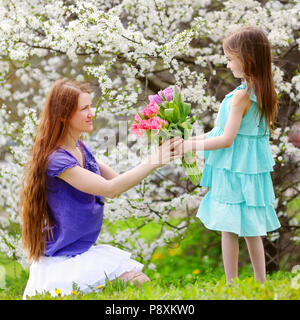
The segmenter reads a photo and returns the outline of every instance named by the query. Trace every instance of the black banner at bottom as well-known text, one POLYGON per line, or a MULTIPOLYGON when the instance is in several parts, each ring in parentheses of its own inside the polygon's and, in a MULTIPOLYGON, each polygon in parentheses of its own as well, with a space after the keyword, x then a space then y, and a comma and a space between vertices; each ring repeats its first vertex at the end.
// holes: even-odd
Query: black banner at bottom
POLYGON ((299 310, 300 306, 300 301, 293 301, 283 300, 279 301, 241 300, 30 300, 26 301, 12 300, 0 300, 0 307, 2 312, 6 311, 11 312, 15 315, 19 314, 24 316, 29 312, 38 312, 42 311, 44 315, 49 314, 49 316, 57 312, 65 312, 68 317, 83 315, 90 316, 91 312, 95 316, 100 317, 101 320, 112 319, 163 319, 167 318, 178 319, 199 319, 209 316, 228 316, 233 315, 243 310, 244 314, 250 317, 257 316, 258 310, 263 311, 260 307, 266 306, 265 310, 269 316, 278 312, 284 308, 288 307, 288 310, 292 312, 292 309, 299 310))

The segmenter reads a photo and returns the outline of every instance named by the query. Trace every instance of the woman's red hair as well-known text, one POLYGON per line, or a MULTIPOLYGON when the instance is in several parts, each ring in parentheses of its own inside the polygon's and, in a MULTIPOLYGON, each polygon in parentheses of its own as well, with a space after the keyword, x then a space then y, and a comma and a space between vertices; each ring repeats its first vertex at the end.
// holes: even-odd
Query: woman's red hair
POLYGON ((262 30, 256 27, 242 27, 242 28, 234 32, 224 39, 223 44, 223 49, 230 54, 238 58, 242 65, 244 77, 249 89, 249 94, 253 88, 257 98, 258 109, 261 117, 265 117, 266 125, 272 133, 278 109, 278 102, 273 79, 271 62, 271 47, 266 35, 262 30))
POLYGON ((76 81, 60 79, 54 83, 48 95, 43 109, 40 115, 39 122, 29 160, 25 165, 23 178, 21 183, 20 202, 20 206, 19 210, 22 221, 22 243, 23 247, 28 253, 28 260, 38 260, 40 256, 44 254, 45 250, 47 231, 51 225, 51 217, 49 213, 47 205, 46 186, 46 173, 48 161, 48 157, 62 142, 67 135, 69 122, 70 119, 77 108, 79 96, 81 92, 89 92, 87 85, 80 83, 76 81))

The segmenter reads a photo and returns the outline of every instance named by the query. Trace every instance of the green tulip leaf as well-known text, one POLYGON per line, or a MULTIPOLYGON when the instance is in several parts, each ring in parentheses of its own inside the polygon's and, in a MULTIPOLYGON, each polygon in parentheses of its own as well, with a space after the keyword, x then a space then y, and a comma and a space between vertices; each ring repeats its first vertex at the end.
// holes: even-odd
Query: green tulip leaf
POLYGON ((185 116, 185 117, 189 115, 191 109, 191 105, 187 103, 183 103, 182 106, 183 104, 183 113, 185 116))
POLYGON ((164 111, 166 119, 170 122, 173 122, 174 113, 174 109, 172 108, 167 108, 169 109, 165 109, 165 111, 164 111))

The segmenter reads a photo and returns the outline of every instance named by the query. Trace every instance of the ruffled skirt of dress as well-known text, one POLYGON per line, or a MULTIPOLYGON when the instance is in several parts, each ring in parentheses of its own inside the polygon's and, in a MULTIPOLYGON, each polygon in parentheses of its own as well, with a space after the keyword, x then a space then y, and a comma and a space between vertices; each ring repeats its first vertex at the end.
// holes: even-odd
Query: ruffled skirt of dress
POLYGON ((106 281, 110 281, 119 277, 125 272, 131 271, 140 272, 144 265, 130 258, 131 253, 109 245, 103 244, 101 245, 93 246, 87 251, 79 255, 73 256, 59 256, 49 257, 45 256, 41 257, 39 261, 31 263, 29 279, 23 295, 23 299, 38 294, 42 294, 49 291, 52 297, 56 295, 56 289, 60 290, 61 295, 66 295, 71 294, 74 282, 81 291, 86 292, 91 291, 101 285, 105 285, 106 281))
MULTIPOLYGON (((203 199, 197 212, 197 216, 207 228, 212 230, 232 232, 240 236, 264 236, 269 232, 279 228, 280 224, 273 206, 275 198, 270 172, 273 170, 274 161, 271 154, 267 135, 263 137, 242 135, 238 134, 235 139, 231 147, 212 151, 205 151, 204 156, 206 160, 200 185, 211 188, 203 199)), ((209 136, 218 136, 223 133, 223 129, 219 128, 215 128, 209 136)))

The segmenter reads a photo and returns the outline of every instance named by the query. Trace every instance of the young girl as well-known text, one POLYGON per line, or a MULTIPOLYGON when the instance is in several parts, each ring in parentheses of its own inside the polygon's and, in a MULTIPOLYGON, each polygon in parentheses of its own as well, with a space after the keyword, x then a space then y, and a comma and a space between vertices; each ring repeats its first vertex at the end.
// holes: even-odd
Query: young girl
POLYGON ((265 279, 265 263, 264 250, 261 236, 280 227, 279 221, 273 208, 274 194, 270 173, 274 164, 269 145, 269 129, 272 130, 277 110, 277 98, 272 77, 270 44, 264 32, 256 27, 244 27, 225 38, 223 45, 224 52, 228 62, 227 66, 232 72, 234 77, 242 79, 241 84, 226 96, 220 107, 214 128, 203 136, 193 137, 177 147, 177 151, 183 153, 193 150, 204 150, 205 164, 201 181, 201 185, 210 188, 200 205, 197 215, 208 229, 222 231, 222 251, 226 280, 229 284, 238 274, 238 256, 239 250, 238 237, 245 237, 254 272, 255 280, 263 283, 265 279))
POLYGON ((83 291, 105 284, 105 281, 119 278, 126 281, 142 283, 150 279, 141 272, 143 265, 135 260, 130 259, 130 253, 108 245, 93 246, 100 232, 103 218, 104 197, 113 198, 137 184, 155 169, 174 159, 174 147, 182 141, 174 139, 165 142, 138 166, 120 175, 111 168, 95 158, 91 150, 79 139, 81 132, 92 132, 94 115, 91 109, 91 98, 88 88, 83 84, 74 81, 57 80, 51 89, 42 112, 30 158, 26 166, 20 196, 20 213, 22 220, 22 245, 28 252, 28 258, 33 261, 30 268, 30 275, 23 298, 48 291, 54 296, 56 288, 63 294, 71 294, 74 282, 83 291))

